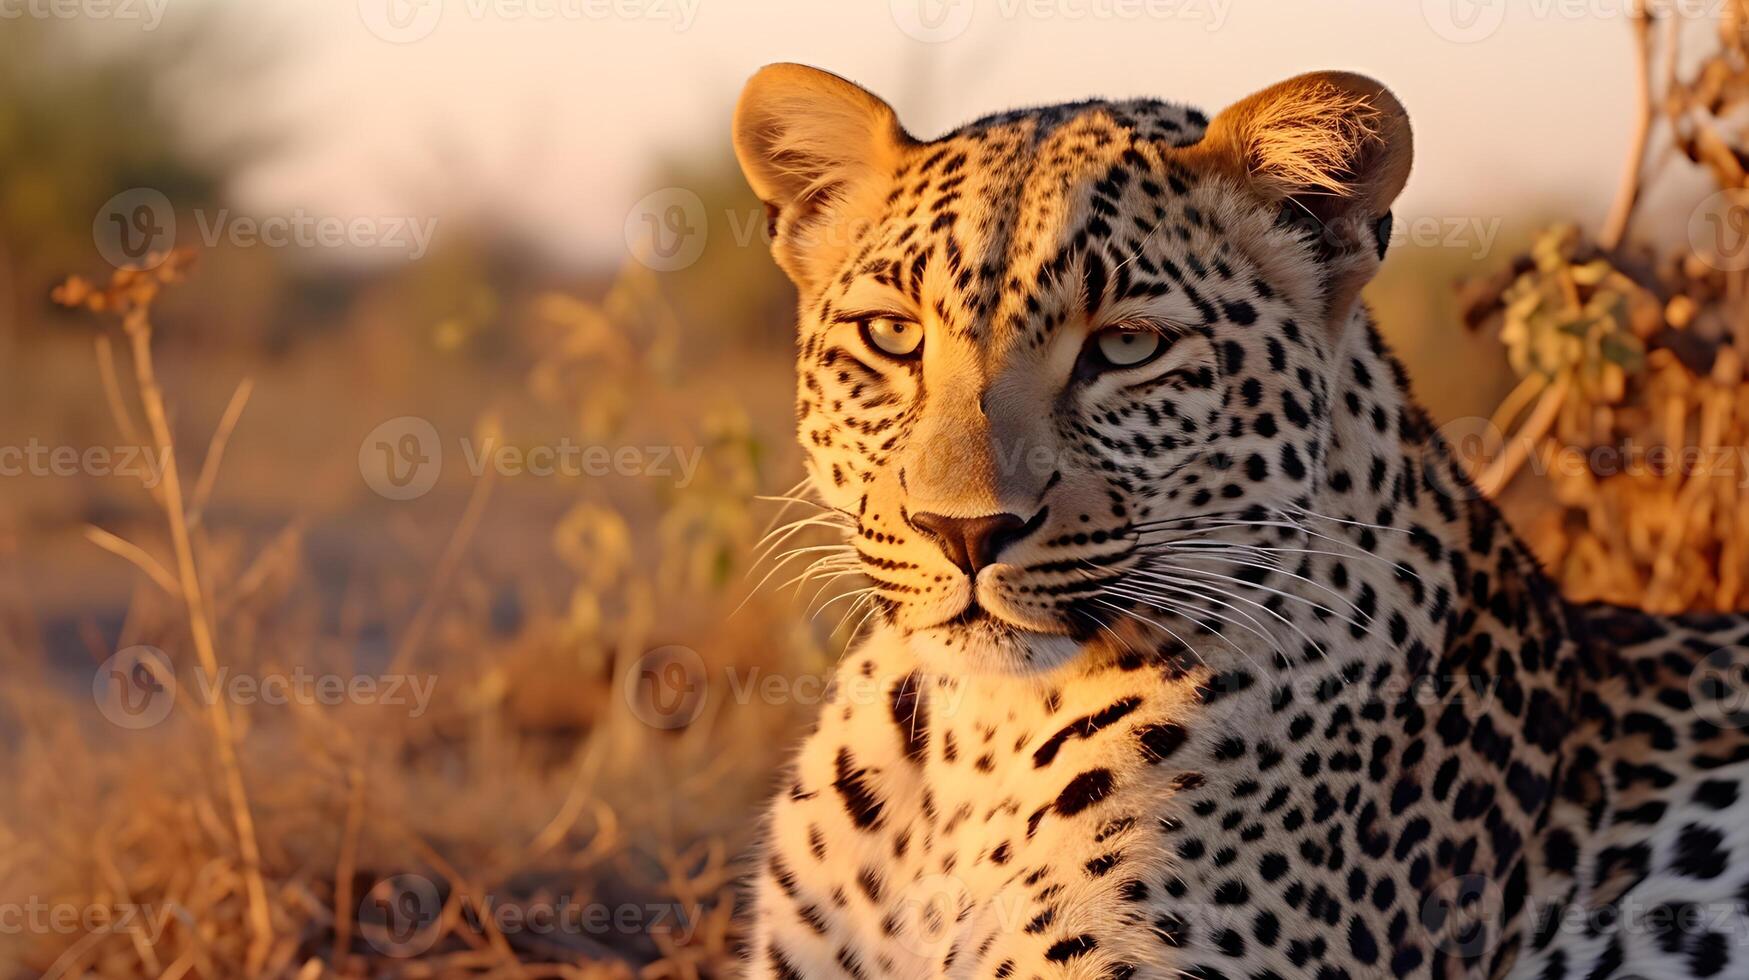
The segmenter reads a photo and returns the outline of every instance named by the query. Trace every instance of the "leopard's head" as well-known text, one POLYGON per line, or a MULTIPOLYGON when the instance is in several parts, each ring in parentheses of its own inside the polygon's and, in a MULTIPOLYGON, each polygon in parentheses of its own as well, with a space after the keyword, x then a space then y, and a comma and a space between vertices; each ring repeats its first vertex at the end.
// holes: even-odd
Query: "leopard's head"
POLYGON ((1391 205, 1410 170, 1410 130, 1402 105, 1376 81, 1346 73, 1305 74, 1251 96, 1210 120, 1194 110, 1158 101, 1084 102, 994 115, 930 142, 908 136, 889 105, 841 77, 797 65, 772 65, 751 78, 735 111, 734 146, 749 183, 767 206, 773 254, 799 290, 798 426, 811 480, 826 503, 855 524, 850 543, 887 616, 927 661, 946 671, 1038 672, 1056 668, 1123 618, 1141 616, 1132 602, 1150 535, 1223 516, 1305 505, 1328 454, 1332 371, 1354 334, 1359 292, 1382 261, 1391 205))

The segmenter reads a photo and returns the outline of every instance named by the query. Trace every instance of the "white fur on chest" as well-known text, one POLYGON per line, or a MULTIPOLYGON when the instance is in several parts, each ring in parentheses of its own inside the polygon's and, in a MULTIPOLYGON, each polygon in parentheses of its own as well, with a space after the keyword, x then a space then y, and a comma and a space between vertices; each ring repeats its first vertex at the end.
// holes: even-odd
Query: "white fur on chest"
POLYGON ((796 893, 762 883, 762 922, 793 956, 827 956, 845 941, 891 958, 898 975, 936 975, 945 961, 988 969, 1003 945, 1032 944, 1042 953, 1058 936, 1076 934, 1078 920, 1109 924, 1127 882, 1162 878, 1164 849, 1148 845, 1172 810, 1174 781, 1199 764, 1192 748, 1166 765, 1153 760, 1135 732, 1166 726, 1188 727, 1194 710, 1194 676, 1168 685, 1152 667, 1051 678, 945 678, 924 674, 900 637, 879 632, 848 657, 838 673, 834 696, 797 759, 795 784, 773 807, 769 849, 796 893), (1040 908, 1060 910, 1040 923, 1040 908))

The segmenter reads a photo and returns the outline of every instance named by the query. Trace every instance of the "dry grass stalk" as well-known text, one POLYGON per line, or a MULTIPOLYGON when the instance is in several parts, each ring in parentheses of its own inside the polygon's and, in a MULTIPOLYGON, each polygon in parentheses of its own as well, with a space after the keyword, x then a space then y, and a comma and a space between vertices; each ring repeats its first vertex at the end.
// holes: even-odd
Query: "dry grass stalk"
MULTIPOLYGON (((151 305, 163 285, 181 280, 193 258, 193 252, 181 251, 158 257, 154 269, 118 269, 107 288, 94 288, 75 277, 57 289, 54 298, 61 304, 119 316, 132 353, 140 404, 164 470, 160 475, 161 498, 175 555, 180 592, 186 608, 187 623, 202 672, 213 683, 220 677, 220 667, 199 568, 191 542, 172 436, 152 356, 151 305)), ((261 873, 261 857, 241 767, 237 758, 234 727, 225 698, 213 699, 207 713, 220 766, 227 789, 248 893, 249 925, 252 935, 247 964, 252 974, 260 972, 275 937, 261 873)))

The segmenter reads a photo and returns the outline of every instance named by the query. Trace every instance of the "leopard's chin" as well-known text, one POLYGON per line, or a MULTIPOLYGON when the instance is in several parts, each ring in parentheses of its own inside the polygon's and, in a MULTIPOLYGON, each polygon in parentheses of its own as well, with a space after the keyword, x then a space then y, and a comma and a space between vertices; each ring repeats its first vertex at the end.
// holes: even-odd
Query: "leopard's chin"
POLYGON ((914 654, 932 671, 948 675, 978 675, 1031 676, 1049 673, 1073 661, 1085 648, 1085 642, 1065 632, 1051 632, 1009 622, 974 604, 958 616, 935 626, 910 631, 907 635, 914 654))

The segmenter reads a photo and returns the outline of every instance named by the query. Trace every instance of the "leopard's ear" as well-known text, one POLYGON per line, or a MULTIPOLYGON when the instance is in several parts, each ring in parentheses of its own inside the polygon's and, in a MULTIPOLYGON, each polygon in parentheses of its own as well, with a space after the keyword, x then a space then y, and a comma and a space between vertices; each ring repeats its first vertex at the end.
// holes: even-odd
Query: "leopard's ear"
POLYGON ((904 148, 912 144, 889 105, 864 89, 834 74, 793 63, 765 66, 747 82, 736 107, 733 128, 734 149, 747 181, 766 206, 775 259, 805 293, 830 272, 878 215, 904 148))
POLYGON ((1412 162, 1412 136, 1407 111, 1386 87, 1365 75, 1331 71, 1301 75, 1260 91, 1228 108, 1212 121, 1200 147, 1234 168, 1264 199, 1281 204, 1286 219, 1297 221, 1316 234, 1329 263, 1331 317, 1338 327, 1345 322, 1359 291, 1378 269, 1389 235, 1391 206, 1407 181, 1412 162))

